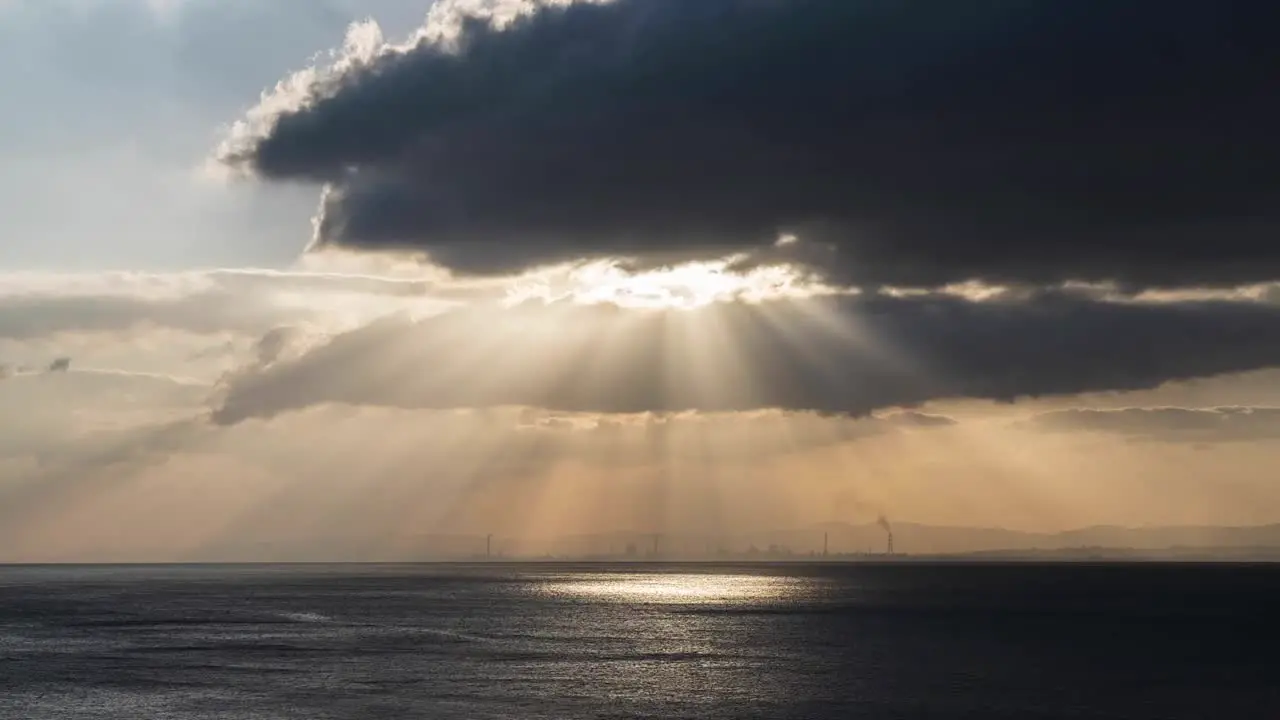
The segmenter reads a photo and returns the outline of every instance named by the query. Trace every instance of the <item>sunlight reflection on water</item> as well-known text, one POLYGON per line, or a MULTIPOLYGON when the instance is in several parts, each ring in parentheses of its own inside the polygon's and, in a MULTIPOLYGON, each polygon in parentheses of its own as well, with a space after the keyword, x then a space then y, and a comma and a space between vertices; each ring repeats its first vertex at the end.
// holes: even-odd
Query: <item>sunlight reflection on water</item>
POLYGON ((797 578, 759 576, 753 575, 600 573, 602 574, 576 575, 561 581, 545 583, 543 591, 561 598, 591 599, 619 603, 694 604, 716 603, 742 604, 777 601, 802 594, 808 584, 797 578))

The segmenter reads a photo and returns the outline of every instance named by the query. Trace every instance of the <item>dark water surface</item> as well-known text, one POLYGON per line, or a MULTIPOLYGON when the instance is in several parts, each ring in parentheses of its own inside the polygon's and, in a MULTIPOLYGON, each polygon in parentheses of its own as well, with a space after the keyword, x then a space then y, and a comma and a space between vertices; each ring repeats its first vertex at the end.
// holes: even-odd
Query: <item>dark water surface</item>
POLYGON ((0 567, 0 718, 326 719, 340 718, 1280 718, 1280 567, 1236 565, 897 565, 800 566, 359 566, 0 567))

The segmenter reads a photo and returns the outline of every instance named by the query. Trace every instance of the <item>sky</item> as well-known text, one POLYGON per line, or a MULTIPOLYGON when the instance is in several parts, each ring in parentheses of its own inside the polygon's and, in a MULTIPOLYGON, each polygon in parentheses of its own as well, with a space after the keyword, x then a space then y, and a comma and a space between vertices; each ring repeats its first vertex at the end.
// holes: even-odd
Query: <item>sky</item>
POLYGON ((499 533, 529 537, 613 531, 731 533, 829 523, 903 522, 1050 532, 1088 526, 1251 525, 1280 521, 1280 241, 1280 103, 1269 84, 1280 54, 1267 33, 1280 11, 1261 0, 1084 0, 1074 3, 805 0, 330 0, 291 4, 236 0, 0 0, 0 385, 0 561, 250 559, 280 543, 376 555, 410 550, 429 536, 499 533))

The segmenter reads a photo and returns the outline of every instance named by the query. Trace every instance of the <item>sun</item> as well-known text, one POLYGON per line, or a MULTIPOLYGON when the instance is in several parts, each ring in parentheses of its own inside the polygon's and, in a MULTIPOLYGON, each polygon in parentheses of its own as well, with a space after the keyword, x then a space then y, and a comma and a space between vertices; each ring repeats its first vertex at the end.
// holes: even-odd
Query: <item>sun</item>
POLYGON ((581 279, 584 286, 577 294, 580 302, 605 302, 646 307, 690 309, 708 305, 719 299, 728 299, 746 288, 745 278, 729 271, 727 261, 693 262, 680 265, 635 273, 628 273, 614 265, 605 265, 584 269, 581 279))

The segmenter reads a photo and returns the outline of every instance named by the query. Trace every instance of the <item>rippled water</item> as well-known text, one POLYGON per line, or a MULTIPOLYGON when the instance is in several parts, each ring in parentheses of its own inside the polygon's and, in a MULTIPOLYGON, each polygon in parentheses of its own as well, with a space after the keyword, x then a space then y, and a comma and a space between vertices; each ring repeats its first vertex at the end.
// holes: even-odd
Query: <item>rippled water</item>
POLYGON ((632 718, 1280 718, 1280 569, 1262 566, 904 565, 869 566, 673 567, 471 566, 323 566, 0 568, 0 718, 632 718))

